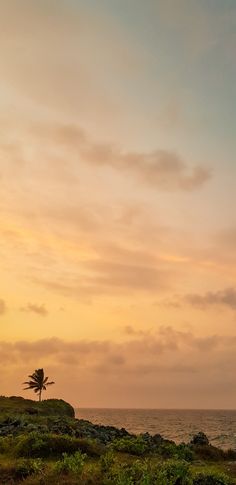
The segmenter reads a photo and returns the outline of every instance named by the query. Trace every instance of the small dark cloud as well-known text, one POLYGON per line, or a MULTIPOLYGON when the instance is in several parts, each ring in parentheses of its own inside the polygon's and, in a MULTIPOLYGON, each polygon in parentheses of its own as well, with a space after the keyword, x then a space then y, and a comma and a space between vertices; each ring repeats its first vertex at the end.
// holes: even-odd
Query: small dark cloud
POLYGON ((0 299, 0 316, 5 314, 7 310, 7 307, 5 301, 2 299, 0 299))
POLYGON ((40 316, 44 317, 48 315, 48 311, 44 304, 39 305, 30 303, 28 303, 27 306, 21 308, 22 313, 23 312, 34 313, 40 316))
POLYGON ((202 295, 196 294, 190 294, 185 297, 185 300, 192 305, 199 308, 203 309, 210 306, 225 306, 231 309, 236 310, 236 288, 227 288, 221 291, 213 292, 208 292, 202 295))
POLYGON ((127 325, 123 327, 123 333, 130 336, 138 336, 140 337, 149 336, 151 332, 151 330, 136 330, 133 326, 129 325, 127 325))

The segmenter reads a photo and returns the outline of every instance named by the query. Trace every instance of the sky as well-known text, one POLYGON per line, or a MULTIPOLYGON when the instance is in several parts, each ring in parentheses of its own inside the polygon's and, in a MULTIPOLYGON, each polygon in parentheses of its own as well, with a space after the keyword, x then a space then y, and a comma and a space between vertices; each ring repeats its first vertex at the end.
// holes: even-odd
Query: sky
POLYGON ((22 389, 22 383, 34 369, 41 367, 57 383, 48 389, 47 397, 62 397, 77 407, 177 408, 235 408, 236 404, 236 214, 236 156, 235 142, 236 120, 236 0, 42 0, 0 0, 0 261, 1 267, 0 290, 0 394, 35 397, 22 389))

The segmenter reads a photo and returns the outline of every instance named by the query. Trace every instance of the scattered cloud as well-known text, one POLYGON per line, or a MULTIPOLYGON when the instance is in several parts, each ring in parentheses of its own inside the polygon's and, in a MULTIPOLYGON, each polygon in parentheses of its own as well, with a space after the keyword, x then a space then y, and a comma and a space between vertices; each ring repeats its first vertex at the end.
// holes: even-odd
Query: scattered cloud
POLYGON ((107 405, 114 407, 120 396, 119 405, 135 407, 166 406, 173 402, 180 407, 186 403, 190 406, 196 404, 196 397, 203 396, 197 402, 199 407, 205 403, 206 397, 212 404, 212 395, 217 394, 224 385, 225 395, 230 400, 236 362, 236 340, 235 336, 211 335, 202 338, 189 331, 179 331, 170 326, 143 333, 133 327, 128 329, 124 341, 116 342, 109 340, 83 340, 67 341, 56 338, 37 340, 32 342, 22 341, 13 342, 0 341, 0 362, 3 369, 4 380, 1 384, 2 392, 6 392, 11 382, 10 392, 18 392, 24 376, 35 368, 43 366, 47 373, 57 382, 57 396, 65 397, 73 403, 80 402, 81 407, 95 404, 103 407, 107 405), (15 382, 17 373, 19 383, 15 382), (73 389, 70 387, 73 380, 73 389))
MULTIPOLYGON (((120 171, 125 174, 127 173, 134 176, 138 181, 155 189, 167 191, 191 191, 200 187, 211 177, 211 173, 209 169, 198 165, 190 169, 187 163, 177 154, 168 150, 158 149, 153 151, 145 152, 127 151, 123 150, 116 145, 105 143, 99 143, 92 140, 83 129, 75 125, 55 125, 54 126, 42 127, 39 126, 30 128, 34 136, 40 136, 47 140, 47 143, 55 144, 65 150, 71 155, 76 153, 80 157, 81 161, 91 164, 97 167, 110 167, 120 171)), ((66 159, 68 164, 68 156, 66 159)))
MULTIPOLYGON (((78 365, 89 369, 93 369, 95 365, 107 363, 108 367, 111 365, 119 366, 125 363, 130 366, 135 368, 137 363, 137 357, 140 364, 153 362, 160 365, 164 353, 168 357, 174 356, 176 358, 181 355, 183 351, 191 351, 204 352, 217 350, 217 348, 224 347, 229 344, 229 339, 220 337, 215 335, 206 337, 196 337, 191 332, 177 331, 170 326, 166 327, 161 327, 156 331, 151 330, 145 331, 137 331, 134 327, 128 326, 124 328, 126 335, 130 338, 122 342, 90 340, 65 341, 54 337, 53 338, 38 340, 33 342, 19 341, 12 343, 0 341, 1 357, 1 364, 7 364, 11 358, 13 363, 24 361, 38 361, 42 359, 47 362, 53 362, 57 364, 64 362, 68 365, 78 365)), ((236 339, 234 338, 231 343, 236 346, 236 339)))
POLYGON ((210 306, 224 306, 236 311, 236 288, 227 288, 220 291, 212 292, 208 292, 202 295, 198 294, 190 294, 186 296, 185 300, 192 305, 203 309, 210 306))
POLYGON ((44 317, 48 315, 48 311, 45 305, 43 304, 40 305, 32 303, 28 303, 27 306, 21 308, 22 313, 23 312, 34 313, 40 316, 44 317))

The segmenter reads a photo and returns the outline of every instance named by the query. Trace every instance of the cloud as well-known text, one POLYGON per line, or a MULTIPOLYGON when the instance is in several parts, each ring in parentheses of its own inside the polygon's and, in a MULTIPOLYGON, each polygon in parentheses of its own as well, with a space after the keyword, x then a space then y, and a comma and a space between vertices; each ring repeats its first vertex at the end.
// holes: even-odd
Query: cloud
POLYGON ((79 273, 74 273, 63 272, 59 279, 53 279, 49 274, 48 278, 44 275, 36 277, 32 277, 33 282, 45 288, 61 293, 66 296, 71 296, 83 300, 90 297, 106 295, 121 294, 140 292, 159 291, 163 291, 169 284, 168 280, 169 278, 168 272, 158 268, 146 265, 130 264, 125 261, 121 263, 103 260, 90 260, 80 264, 79 273))
POLYGON ((48 311, 44 304, 39 305, 31 303, 28 303, 26 307, 22 307, 21 310, 23 312, 34 313, 40 316, 44 317, 48 315, 48 311))
POLYGON ((7 309, 7 307, 5 301, 2 299, 0 299, 0 316, 4 315, 6 313, 7 309))
POLYGON ((11 385, 10 393, 14 393, 17 387, 16 376, 20 383, 29 372, 35 368, 43 366, 45 370, 57 383, 57 395, 70 400, 74 403, 78 402, 85 405, 115 406, 116 402, 123 406, 142 407, 167 405, 173 402, 181 407, 187 400, 188 405, 196 405, 196 395, 202 396, 197 402, 198 406, 202 405, 205 398, 217 394, 219 401, 221 394, 221 384, 224 385, 226 401, 231 392, 236 362, 236 338, 222 335, 209 335, 205 337, 197 336, 190 332, 176 330, 170 326, 160 328, 146 333, 138 332, 132 326, 132 331, 127 333, 124 341, 116 342, 109 340, 87 340, 67 341, 56 338, 37 340, 32 342, 22 341, 13 342, 0 341, 0 363, 4 369, 1 387, 3 393, 11 385), (227 384, 224 378, 227 374, 227 384), (73 390, 70 383, 73 382, 73 390))
POLYGON ((211 176, 210 170, 199 165, 190 168, 180 156, 173 152, 167 150, 159 149, 153 151, 145 152, 127 151, 123 150, 116 145, 103 143, 94 142, 81 128, 75 125, 54 125, 56 126, 39 127, 31 127, 32 132, 37 136, 41 136, 47 139, 47 143, 58 145, 63 149, 68 151, 68 154, 76 154, 80 156, 81 161, 91 164, 97 167, 110 167, 123 173, 133 175, 137 181, 155 189, 166 191, 183 191, 187 192, 198 188, 205 184, 211 176))
POLYGON ((203 309, 210 306, 224 306, 236 311, 236 288, 227 288, 221 291, 213 292, 208 292, 204 295, 194 294, 190 294, 186 296, 185 300, 192 305, 203 309))
MULTIPOLYGON (((166 327, 161 327, 156 331, 151 330, 147 331, 136 331, 134 327, 128 326, 124 328, 129 339, 122 342, 90 340, 65 341, 56 337, 45 339, 37 340, 33 342, 19 341, 12 343, 0 341, 0 360, 3 365, 8 363, 12 358, 12 363, 38 361, 41 359, 47 362, 53 362, 57 365, 63 362, 69 365, 76 365, 84 367, 88 369, 93 369, 94 365, 107 363, 108 366, 112 365, 121 366, 125 364, 135 368, 137 364, 137 359, 139 355, 139 364, 152 361, 162 365, 161 361, 163 356, 170 356, 181 357, 182 351, 187 350, 201 352, 206 352, 209 350, 216 350, 219 346, 223 347, 229 344, 228 340, 214 335, 207 337, 196 337, 190 332, 177 331, 170 326, 166 327)), ((236 346, 236 339, 232 339, 231 344, 236 346)))

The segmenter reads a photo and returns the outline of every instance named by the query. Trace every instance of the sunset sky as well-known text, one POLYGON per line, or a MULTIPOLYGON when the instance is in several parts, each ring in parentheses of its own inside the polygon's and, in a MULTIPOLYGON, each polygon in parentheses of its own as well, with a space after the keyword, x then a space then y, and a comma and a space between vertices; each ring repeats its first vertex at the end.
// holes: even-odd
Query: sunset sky
POLYGON ((0 257, 1 269, 0 292, 0 394, 34 397, 33 393, 22 391, 22 383, 35 368, 42 367, 57 384, 47 391, 47 397, 60 397, 80 407, 194 408, 236 408, 236 208, 236 1, 230 0, 0 0, 0 257))

